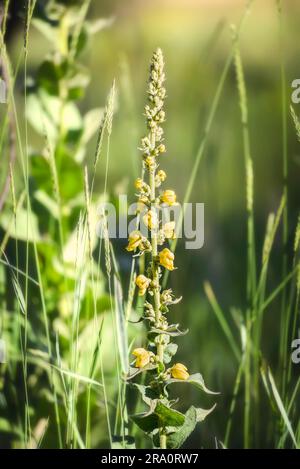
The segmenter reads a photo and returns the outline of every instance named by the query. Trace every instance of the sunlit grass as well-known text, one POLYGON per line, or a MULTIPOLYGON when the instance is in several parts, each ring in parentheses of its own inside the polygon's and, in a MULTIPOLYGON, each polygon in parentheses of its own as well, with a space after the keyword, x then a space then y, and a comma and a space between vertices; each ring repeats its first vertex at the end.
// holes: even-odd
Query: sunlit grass
MULTIPOLYGON (((95 237, 99 201, 113 199, 115 170, 119 163, 124 176, 131 179, 140 173, 137 147, 140 134, 140 82, 129 57, 123 57, 121 68, 115 67, 117 82, 109 69, 104 72, 109 79, 110 88, 93 76, 101 90, 85 101, 85 106, 77 106, 77 99, 85 95, 89 72, 81 67, 79 45, 90 2, 86 0, 81 7, 76 26, 60 17, 58 37, 50 30, 51 46, 59 57, 68 58, 68 73, 79 66, 78 86, 70 85, 66 76, 59 77, 55 91, 48 79, 50 68, 40 74, 32 89, 28 77, 37 74, 31 68, 31 54, 35 54, 35 38, 43 32, 49 40, 49 23, 39 23, 39 32, 32 33, 35 23, 34 1, 28 2, 22 46, 17 52, 17 60, 11 61, 4 39, 6 24, 4 15, 0 37, 1 59, 9 86, 7 107, 1 109, 0 142, 4 177, 1 188, 7 183, 8 189, 0 217, 1 231, 0 248, 0 305, 1 309, 0 330, 8 345, 8 363, 0 365, 0 385, 1 405, 0 434, 6 447, 48 447, 67 448, 134 447, 148 447, 152 444, 133 423, 130 415, 143 408, 141 401, 127 391, 124 379, 136 333, 142 341, 145 332, 140 325, 131 325, 130 319, 138 320, 142 302, 135 302, 134 289, 137 267, 136 258, 125 264, 117 242, 109 239, 104 217, 103 236, 100 240, 95 237), (22 82, 26 91, 21 100, 17 88, 22 82), (86 107, 90 102, 93 113, 88 117, 86 107), (68 96, 68 85, 76 98, 68 96), (122 144, 125 133, 127 148, 122 144)), ((243 207, 243 214, 239 219, 238 235, 241 258, 235 255, 231 258, 240 261, 243 278, 236 286, 243 301, 239 304, 234 292, 229 292, 230 306, 224 305, 218 282, 208 274, 203 289, 195 291, 195 295, 207 296, 210 322, 219 327, 214 337, 224 337, 224 347, 232 372, 227 383, 218 377, 223 376, 222 363, 211 373, 221 394, 217 399, 222 416, 216 410, 202 426, 201 435, 212 442, 216 433, 219 441, 227 447, 258 447, 263 444, 277 448, 300 447, 299 383, 290 360, 290 343, 296 336, 299 325, 299 240, 293 251, 291 239, 299 239, 299 226, 294 218, 295 207, 291 205, 288 183, 289 139, 289 123, 295 124, 293 139, 300 133, 296 107, 290 119, 286 93, 286 56, 283 48, 281 64, 275 60, 282 88, 277 105, 282 111, 282 129, 278 138, 282 143, 283 184, 277 185, 271 209, 261 190, 257 190, 257 180, 261 180, 256 150, 259 146, 259 130, 253 121, 252 93, 248 92, 248 60, 244 59, 245 45, 242 40, 246 25, 254 19, 244 11, 230 45, 230 33, 222 46, 227 57, 216 69, 215 83, 207 85, 205 108, 198 102, 188 101, 189 109, 180 115, 183 97, 176 104, 176 87, 183 86, 179 94, 193 97, 199 80, 195 75, 190 89, 185 68, 170 78, 169 135, 183 121, 182 140, 188 138, 187 153, 178 158, 175 139, 169 172, 188 183, 180 188, 183 202, 191 201, 200 188, 198 182, 207 168, 212 172, 216 166, 209 167, 213 143, 217 155, 227 151, 218 132, 224 124, 222 109, 227 91, 241 108, 228 121, 235 126, 227 130, 240 140, 242 151, 231 156, 230 171, 234 168, 234 159, 244 159, 244 173, 235 192, 235 207, 243 207), (195 135, 191 143, 191 130, 182 117, 194 116, 201 109, 201 123, 194 125, 195 135), (270 315, 274 324, 272 342, 268 331, 270 315), (260 203, 272 213, 261 218, 260 203), (271 354, 266 343, 277 350, 271 354), (274 275, 274 267, 279 265, 279 273, 274 275), (276 360, 280 343, 280 361, 276 360)), ((201 51, 201 57, 208 57, 228 29, 224 24, 212 31, 201 51)), ((222 173, 207 190, 221 198, 229 175, 222 173)), ((286 34, 279 9, 279 24, 273 32, 282 43, 286 34)), ((180 251, 182 265, 190 258, 174 240, 171 247, 174 252, 180 251)), ((105 45, 118 25, 105 20, 103 25, 112 28, 104 40, 105 45)), ((193 271, 187 271, 184 287, 195 284, 193 271)), ((195 361, 205 353, 208 344, 201 340, 195 361)), ((194 326, 191 337, 206 336, 194 326)), ((161 281, 166 288, 169 281, 167 272, 161 281)), ((47 67, 55 66, 56 60, 51 55, 47 67)), ((175 70, 171 55, 171 71, 175 70)), ((141 260, 140 271, 146 268, 141 260)), ((212 368, 208 362, 205 373, 212 368)), ((271 159, 266 157, 271 171, 271 159)))

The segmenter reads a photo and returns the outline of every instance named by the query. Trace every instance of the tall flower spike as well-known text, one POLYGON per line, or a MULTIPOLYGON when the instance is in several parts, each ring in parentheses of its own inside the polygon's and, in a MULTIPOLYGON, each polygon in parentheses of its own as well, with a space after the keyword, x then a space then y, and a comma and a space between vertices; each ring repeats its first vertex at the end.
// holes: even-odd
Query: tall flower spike
POLYGON ((161 49, 158 49, 153 55, 150 66, 150 77, 148 87, 148 98, 149 102, 145 107, 145 112, 149 133, 146 137, 142 139, 142 143, 141 148, 143 152, 144 161, 147 168, 151 170, 151 166, 156 170, 156 164, 154 158, 158 156, 166 151, 165 145, 162 143, 163 139, 163 130, 161 126, 165 119, 164 104, 166 93, 166 91, 163 85, 165 80, 164 65, 163 55, 161 49))
POLYGON ((166 179, 166 174, 162 168, 158 170, 158 157, 167 150, 163 141, 163 130, 162 125, 165 119, 164 104, 166 93, 164 86, 165 77, 163 56, 161 49, 157 49, 152 58, 150 65, 150 75, 148 87, 148 102, 145 108, 145 112, 148 134, 140 141, 146 180, 140 178, 135 181, 135 187, 138 192, 138 201, 145 204, 146 212, 142 218, 144 223, 148 228, 149 238, 145 238, 138 230, 130 233, 127 251, 134 251, 138 249, 141 256, 149 252, 150 261, 145 267, 146 276, 142 273, 138 275, 135 282, 138 289, 138 296, 148 295, 144 303, 144 314, 143 318, 148 324, 149 340, 146 348, 137 348, 132 352, 135 357, 135 370, 127 379, 131 379, 138 373, 143 371, 147 372, 145 383, 140 389, 142 394, 146 396, 145 388, 149 388, 151 399, 150 410, 144 416, 148 416, 153 410, 157 411, 158 401, 166 413, 161 419, 156 417, 158 428, 154 428, 154 435, 158 436, 159 448, 166 448, 169 428, 173 426, 174 418, 184 422, 184 415, 173 409, 168 397, 167 385, 172 381, 182 380, 193 383, 199 381, 199 385, 203 387, 203 380, 201 374, 195 375, 191 380, 187 367, 179 362, 167 369, 165 365, 170 362, 177 349, 176 345, 171 343, 172 332, 177 336, 185 334, 178 329, 178 324, 168 324, 167 314, 170 306, 179 302, 181 298, 176 299, 170 289, 162 291, 161 282, 162 269, 175 270, 174 264, 175 256, 167 247, 158 248, 175 236, 175 222, 171 221, 160 226, 158 214, 160 206, 171 206, 177 204, 176 194, 172 189, 164 190, 160 195, 155 192, 166 179))

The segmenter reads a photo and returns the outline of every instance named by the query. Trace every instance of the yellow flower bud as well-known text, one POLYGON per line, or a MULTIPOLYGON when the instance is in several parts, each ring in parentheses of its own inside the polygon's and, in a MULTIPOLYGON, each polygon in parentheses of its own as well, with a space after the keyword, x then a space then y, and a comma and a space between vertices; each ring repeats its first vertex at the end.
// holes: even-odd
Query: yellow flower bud
POLYGON ((161 182, 164 182, 165 181, 167 176, 165 172, 166 171, 160 170, 159 170, 157 174, 157 175, 161 182))
POLYGON ((155 158, 151 156, 147 156, 145 160, 145 163, 149 170, 150 169, 154 169, 156 164, 155 162, 155 158))
POLYGON ((167 248, 164 248, 159 254, 159 261, 162 266, 171 271, 174 270, 174 266, 173 262, 175 258, 174 254, 167 248))
POLYGON ((158 220, 156 212, 152 210, 150 210, 143 216, 143 220, 146 226, 150 228, 152 230, 156 229, 158 225, 158 220))
POLYGON ((189 378, 189 374, 186 366, 180 363, 176 363, 175 366, 174 364, 170 370, 172 378, 182 380, 186 380, 189 378))
POLYGON ((163 153, 166 152, 166 148, 164 144, 160 144, 157 149, 159 153, 163 153))
POLYGON ((145 209, 146 204, 150 201, 149 200, 147 196, 141 196, 138 200, 138 204, 137 208, 140 212, 141 211, 144 209, 145 209))
POLYGON ((175 205, 176 203, 176 193, 172 190, 165 190, 161 196, 161 198, 160 196, 161 202, 168 204, 170 206, 175 205))
POLYGON ((149 364, 150 360, 153 355, 153 353, 148 351, 143 348, 136 348, 132 353, 136 358, 135 363, 135 367, 138 368, 142 368, 149 364))
POLYGON ((141 190, 143 187, 144 183, 142 179, 141 178, 137 178, 135 181, 135 187, 137 190, 141 190))
POLYGON ((142 236, 140 232, 138 231, 134 231, 130 233, 129 238, 129 242, 127 247, 126 248, 127 251, 133 251, 137 249, 142 241, 142 236))
POLYGON ((175 223, 173 220, 172 222, 168 222, 163 226, 163 230, 165 238, 170 239, 175 239, 175 223))
POLYGON ((139 289, 139 296, 143 296, 146 292, 146 291, 150 284, 151 280, 145 276, 143 275, 139 275, 136 279, 136 284, 139 289))

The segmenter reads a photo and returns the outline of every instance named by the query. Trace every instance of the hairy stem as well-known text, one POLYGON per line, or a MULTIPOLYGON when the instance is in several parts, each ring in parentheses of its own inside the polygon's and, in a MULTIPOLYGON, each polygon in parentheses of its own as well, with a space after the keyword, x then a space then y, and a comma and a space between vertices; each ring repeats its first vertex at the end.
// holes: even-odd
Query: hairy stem
POLYGON ((166 449, 166 435, 163 433, 161 433, 160 436, 160 448, 162 449, 166 449))
MULTIPOLYGON (((159 327, 161 322, 160 299, 159 271, 159 267, 157 261, 158 249, 157 236, 157 232, 155 229, 151 231, 151 241, 152 249, 151 253, 152 261, 152 275, 154 287, 153 290, 154 305, 155 317, 156 326, 159 327)), ((155 191, 155 167, 149 170, 149 180, 150 192, 151 204, 155 205, 156 194, 155 191)), ((164 349, 163 336, 159 335, 157 339, 157 356, 160 363, 163 363, 164 349)), ((164 428, 160 426, 159 430, 160 438, 160 448, 166 448, 166 436, 164 433, 164 428)))

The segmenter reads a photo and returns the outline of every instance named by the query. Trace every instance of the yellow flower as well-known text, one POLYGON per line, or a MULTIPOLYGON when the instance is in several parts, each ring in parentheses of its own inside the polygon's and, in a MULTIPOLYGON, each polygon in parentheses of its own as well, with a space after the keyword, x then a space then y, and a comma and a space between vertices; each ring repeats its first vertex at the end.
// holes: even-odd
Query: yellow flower
POLYGON ((175 239, 175 223, 173 220, 172 222, 168 222, 163 226, 163 230, 164 234, 167 239, 175 239))
POLYGON ((176 203, 176 193, 172 190, 165 190, 161 196, 160 198, 162 202, 167 204, 170 206, 175 205, 176 203))
POLYGON ((162 266, 171 271, 174 270, 174 266, 173 262, 175 257, 173 253, 167 248, 164 248, 159 254, 159 261, 162 266))
POLYGON ((164 182, 165 181, 167 176, 164 170, 159 170, 157 173, 157 175, 161 182, 164 182))
POLYGON ((146 208, 147 207, 145 207, 148 202, 148 198, 145 196, 143 196, 139 198, 137 204, 137 210, 141 212, 146 208))
POLYGON ((147 156, 145 160, 146 165, 148 168, 149 169, 154 169, 156 164, 155 162, 155 158, 151 156, 147 156))
POLYGON ((138 231, 134 231, 130 233, 129 238, 129 242, 127 247, 126 248, 127 251, 133 251, 138 248, 140 244, 142 241, 142 236, 140 232, 138 231))
POLYGON ((137 190, 141 190, 143 187, 144 183, 142 179, 141 178, 137 178, 135 181, 135 187, 137 190))
POLYGON ((149 364, 150 362, 150 360, 153 355, 153 353, 148 351, 143 348, 137 348, 133 350, 132 355, 134 355, 136 358, 135 363, 135 367, 138 368, 142 368, 149 364))
POLYGON ((164 153, 166 152, 166 148, 164 144, 160 144, 157 148, 156 150, 158 154, 160 153, 164 153))
POLYGON ((139 289, 139 296, 143 296, 146 292, 146 291, 150 284, 151 280, 145 276, 143 275, 139 275, 136 279, 136 284, 139 289))
POLYGON ((152 230, 157 228, 158 224, 158 220, 156 212, 152 210, 150 210, 143 216, 143 220, 146 226, 150 228, 152 230))
POLYGON ((180 363, 175 363, 177 364, 173 365, 171 369, 170 369, 172 377, 172 378, 182 380, 186 380, 189 378, 189 374, 186 366, 180 363))

